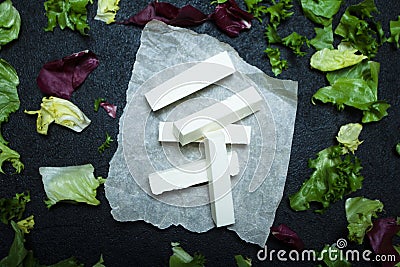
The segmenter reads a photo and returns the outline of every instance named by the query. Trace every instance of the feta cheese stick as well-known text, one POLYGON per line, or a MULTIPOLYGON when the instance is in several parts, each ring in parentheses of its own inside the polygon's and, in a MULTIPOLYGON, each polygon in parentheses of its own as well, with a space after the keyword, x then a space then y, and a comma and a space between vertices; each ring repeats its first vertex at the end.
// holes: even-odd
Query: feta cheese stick
MULTIPOLYGON (((187 188, 195 185, 208 182, 207 169, 209 167, 205 158, 200 160, 196 161, 173 168, 149 174, 149 181, 151 190, 153 194, 158 195, 164 192, 169 191, 187 188)), ((231 176, 236 176, 239 172, 239 163, 238 156, 236 152, 228 152, 229 166, 229 172, 231 176)))
POLYGON ((202 89, 230 75, 235 72, 235 68, 227 52, 226 51, 218 54, 204 61, 199 63, 157 86, 144 95, 153 111, 158 110, 197 91, 202 89))
POLYGON ((229 161, 224 138, 224 134, 222 130, 205 133, 205 153, 207 162, 211 166, 207 169, 207 173, 209 181, 209 193, 211 205, 212 218, 217 227, 220 227, 233 224, 235 222, 233 202, 229 169, 229 161))
MULTIPOLYGON (((225 125, 224 130, 225 140, 226 144, 243 144, 248 145, 250 142, 251 130, 251 126, 247 126, 236 124, 230 124, 226 126, 225 125)), ((158 141, 163 142, 179 142, 177 137, 173 134, 173 122, 159 122, 159 137, 158 141)), ((203 138, 199 139, 194 142, 203 142, 204 140, 203 138)))
POLYGON ((181 145, 185 145, 203 137, 205 133, 215 131, 223 128, 227 125, 235 122, 261 109, 263 101, 263 98, 254 87, 250 87, 218 103, 212 105, 204 109, 194 113, 173 123, 174 128, 173 130, 174 134, 178 139, 181 145))

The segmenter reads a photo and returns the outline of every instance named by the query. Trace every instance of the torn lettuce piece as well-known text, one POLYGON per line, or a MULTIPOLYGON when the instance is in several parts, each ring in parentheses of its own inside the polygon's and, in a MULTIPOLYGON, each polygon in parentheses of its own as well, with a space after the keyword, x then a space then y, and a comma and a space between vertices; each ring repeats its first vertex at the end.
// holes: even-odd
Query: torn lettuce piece
POLYGON ((11 0, 6 0, 0 4, 0 48, 6 44, 18 38, 19 33, 21 24, 21 20, 20 15, 18 11, 12 4, 11 0))
POLYGON ((359 51, 351 47, 346 44, 341 43, 343 44, 339 44, 338 49, 329 49, 325 48, 321 50, 314 53, 311 58, 310 63, 311 67, 325 72, 329 71, 333 71, 341 69, 358 64, 358 63, 367 58, 367 56, 355 54, 359 51))
POLYGON ((4 224, 8 224, 11 219, 20 220, 22 217, 27 203, 30 202, 30 196, 29 192, 25 193, 20 193, 15 195, 15 197, 11 198, 1 198, 0 201, 0 219, 4 224))
MULTIPOLYGON (((345 252, 341 251, 335 244, 330 246, 329 245, 325 245, 321 252, 317 254, 318 258, 318 260, 321 260, 324 264, 323 266, 331 267, 351 267, 351 264, 346 258, 345 252), (342 257, 340 256, 343 255, 342 257)), ((323 267, 321 266, 323 265, 319 265, 316 267, 323 267)))
POLYGON ((72 94, 85 80, 88 76, 99 64, 97 57, 91 50, 84 50, 56 60, 45 63, 41 69, 37 78, 37 84, 40 89, 45 95, 63 98, 68 100, 71 98, 72 94))
POLYGON ((94 19, 102 21, 108 24, 115 22, 115 18, 116 14, 119 9, 119 0, 98 0, 98 4, 97 13, 94 19))
POLYGON ((302 46, 305 44, 309 47, 309 41, 306 37, 299 34, 295 32, 294 32, 282 39, 282 44, 283 44, 288 47, 298 56, 305 56, 307 53, 303 51, 301 51, 302 46))
POLYGON ((114 141, 110 135, 106 132, 106 137, 104 142, 98 147, 98 152, 100 153, 102 153, 106 150, 104 149, 110 148, 111 142, 113 142, 114 141))
POLYGON ((41 105, 41 109, 36 111, 25 111, 25 113, 30 114, 37 114, 37 132, 45 135, 47 134, 49 125, 54 122, 57 124, 64 126, 73 130, 79 133, 89 125, 91 121, 86 116, 78 107, 71 102, 67 100, 55 97, 43 97, 41 105))
POLYGON ((0 142, 0 173, 5 173, 2 168, 2 166, 6 161, 11 163, 16 173, 21 173, 24 168, 24 164, 21 162, 20 158, 20 154, 14 150, 11 149, 7 146, 4 143, 0 142))
POLYGON ((173 254, 170 258, 169 261, 169 267, 204 267, 205 261, 206 261, 204 256, 198 253, 195 253, 193 257, 185 251, 180 245, 179 243, 175 242, 171 243, 173 254))
POLYGON ((338 142, 342 144, 343 145, 344 153, 350 153, 350 152, 354 154, 355 151, 362 142, 358 138, 362 130, 362 125, 358 123, 350 123, 345 125, 341 126, 338 134, 336 138, 338 142))
POLYGON ((321 50, 325 48, 328 49, 332 50, 334 49, 333 44, 334 39, 333 35, 332 24, 328 24, 330 25, 323 27, 325 28, 314 28, 316 35, 314 38, 309 41, 310 45, 314 47, 317 50, 321 50))
POLYGON ((281 224, 278 226, 274 226, 270 228, 271 232, 271 234, 279 240, 288 245, 294 249, 298 251, 302 251, 304 248, 304 244, 303 242, 296 232, 294 231, 286 225, 285 224, 281 224))
POLYGON ((292 16, 295 12, 289 11, 293 8, 292 0, 279 0, 278 2, 276 1, 272 1, 273 4, 266 9, 264 13, 269 14, 270 19, 269 22, 273 27, 277 28, 280 24, 283 21, 287 19, 292 16))
POLYGON ((277 76, 283 71, 283 70, 288 68, 287 60, 281 59, 281 57, 280 50, 277 48, 267 47, 264 52, 266 53, 269 59, 271 67, 272 67, 272 71, 276 77, 277 76))
POLYGON ((87 5, 93 1, 91 0, 48 0, 44 2, 45 9, 48 22, 48 26, 43 30, 48 31, 53 31, 57 24, 63 30, 68 27, 70 29, 79 31, 81 35, 87 35, 87 32, 90 28, 87 22, 87 5))
POLYGON ((236 265, 239 267, 250 267, 252 266, 252 262, 250 258, 245 258, 241 255, 235 255, 235 258, 234 256, 236 263, 236 265))
POLYGON ((26 234, 30 232, 34 227, 35 222, 34 221, 34 215, 32 215, 24 219, 17 222, 18 227, 26 234))
POLYGON ((322 204, 322 208, 314 211, 318 213, 321 213, 333 203, 343 198, 343 196, 360 189, 362 185, 363 177, 360 173, 362 168, 359 159, 355 156, 351 154, 344 155, 342 145, 335 145, 327 148, 319 152, 316 159, 310 159, 308 166, 314 170, 310 178, 303 183, 299 191, 289 197, 291 208, 296 211, 303 211, 310 208, 310 203, 315 202, 322 204))
POLYGON ((395 21, 390 20, 390 36, 387 40, 387 41, 395 44, 397 48, 400 48, 400 16, 397 17, 399 18, 395 21))
POLYGON ((306 17, 312 21, 323 26, 327 26, 332 23, 332 19, 334 15, 338 12, 343 1, 341 0, 301 0, 302 9, 306 17))
POLYGON ((39 171, 42 176, 43 185, 48 199, 45 202, 48 208, 61 201, 81 202, 93 205, 98 205, 101 203, 96 198, 96 189, 106 181, 102 177, 94 178, 94 167, 90 164, 83 165, 62 167, 40 167, 39 171))
POLYGON ((347 227, 349 231, 348 237, 350 241, 358 242, 358 244, 362 244, 365 234, 368 231, 373 227, 372 218, 377 218, 377 212, 382 212, 383 208, 383 203, 378 200, 372 200, 362 197, 355 197, 353 198, 348 198, 345 203, 345 208, 346 216, 348 223, 349 223, 347 227))
POLYGON ((261 22, 262 22, 262 15, 266 13, 266 11, 267 7, 260 4, 264 1, 262 0, 244 0, 245 5, 246 3, 247 11, 250 13, 257 19, 261 22))

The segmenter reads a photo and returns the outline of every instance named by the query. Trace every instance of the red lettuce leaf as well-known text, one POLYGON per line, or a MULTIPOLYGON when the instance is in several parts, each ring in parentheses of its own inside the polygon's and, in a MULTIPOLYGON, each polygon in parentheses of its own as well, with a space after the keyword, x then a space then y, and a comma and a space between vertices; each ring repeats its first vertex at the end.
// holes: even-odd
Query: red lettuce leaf
POLYGON ((397 222, 395 218, 381 218, 383 219, 378 219, 373 222, 373 226, 371 230, 366 233, 368 237, 372 248, 375 253, 381 255, 396 255, 396 261, 386 262, 382 262, 382 267, 390 267, 395 266, 396 262, 400 262, 400 256, 397 252, 393 245, 392 239, 400 230, 400 226, 397 222))
POLYGON ((109 116, 113 117, 111 118, 116 118, 116 116, 117 106, 114 105, 107 102, 101 102, 99 105, 103 108, 105 109, 109 116))
POLYGON ((199 10, 190 5, 187 5, 181 8, 179 8, 169 3, 161 2, 151 2, 147 7, 137 14, 133 16, 122 22, 122 24, 132 24, 136 25, 143 26, 148 22, 154 19, 158 20, 170 25, 183 27, 196 26, 201 24, 208 20, 208 16, 203 13, 199 10))
POLYGON ((251 20, 254 18, 253 15, 241 9, 234 0, 229 0, 222 4, 217 5, 214 13, 210 16, 217 26, 219 28, 229 36, 232 37, 238 37, 239 33, 250 28, 251 26, 251 20))
POLYGON ((61 59, 52 61, 45 64, 40 71, 37 79, 37 83, 40 89, 44 94, 58 97, 69 100, 74 90, 81 85, 90 73, 98 66, 99 62, 95 54, 89 50, 85 50, 65 57, 61 59))
POLYGON ((273 236, 284 243, 297 250, 298 251, 302 251, 304 248, 304 244, 303 242, 297 234, 297 233, 284 224, 280 224, 279 226, 272 226, 270 229, 273 236))

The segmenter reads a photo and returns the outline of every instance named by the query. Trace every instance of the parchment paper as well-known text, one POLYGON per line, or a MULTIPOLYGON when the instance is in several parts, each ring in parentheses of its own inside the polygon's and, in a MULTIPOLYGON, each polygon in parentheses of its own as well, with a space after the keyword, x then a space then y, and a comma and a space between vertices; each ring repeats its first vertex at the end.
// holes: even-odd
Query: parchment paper
POLYGON ((232 47, 210 36, 196 33, 190 30, 170 26, 158 21, 151 21, 143 29, 140 45, 127 91, 127 104, 121 117, 118 139, 118 148, 111 161, 108 178, 105 184, 106 196, 111 206, 114 219, 121 221, 132 221, 143 220, 163 229, 173 225, 180 225, 193 232, 204 232, 214 227, 211 215, 207 185, 203 185, 169 192, 156 196, 152 195, 148 183, 148 174, 202 158, 204 153, 202 144, 192 144, 182 147, 175 143, 161 143, 157 142, 159 121, 173 121, 225 98, 249 85, 255 86, 265 98, 265 104, 259 112, 237 123, 252 126, 251 145, 231 145, 227 149, 239 152, 240 173, 231 179, 236 223, 227 228, 236 232, 245 241, 263 246, 266 241, 278 206, 282 197, 289 160, 297 105, 297 82, 272 78, 245 62, 232 47), (228 52, 237 70, 234 74, 203 90, 157 112, 152 112, 144 97, 144 93, 169 78, 199 61, 204 60, 224 50, 228 52))

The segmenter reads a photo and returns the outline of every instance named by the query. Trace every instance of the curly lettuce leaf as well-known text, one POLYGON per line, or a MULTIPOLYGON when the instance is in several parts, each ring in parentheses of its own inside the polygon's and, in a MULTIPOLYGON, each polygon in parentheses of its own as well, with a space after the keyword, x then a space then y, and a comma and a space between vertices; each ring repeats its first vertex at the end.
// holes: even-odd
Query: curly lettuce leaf
POLYGON ((0 4, 0 47, 18 38, 19 33, 21 24, 21 20, 20 15, 18 11, 12 4, 11 0, 6 0, 0 4))
POLYGON ((252 266, 252 262, 250 258, 245 258, 241 255, 235 255, 235 258, 234 256, 236 263, 236 265, 239 267, 250 267, 252 266))
POLYGON ((336 138, 339 143, 343 145, 343 152, 346 153, 350 153, 350 152, 354 154, 355 151, 362 142, 358 138, 362 130, 362 125, 358 123, 349 123, 341 127, 338 134, 336 138))
POLYGON ((48 199, 45 202, 48 208, 61 201, 66 201, 86 203, 92 205, 99 205, 100 201, 96 199, 96 189, 106 181, 102 177, 96 178, 94 176, 94 167, 90 164, 83 165, 62 167, 40 167, 39 171, 42 176, 43 185, 48 199))
POLYGON ((329 49, 325 48, 321 50, 314 53, 311 58, 310 63, 311 67, 325 72, 338 70, 341 69, 358 64, 363 60, 367 58, 367 56, 355 54, 359 51, 356 49, 354 49, 344 44, 340 44, 337 49, 329 49))
POLYGON ((341 0, 301 0, 302 9, 306 17, 312 21, 318 24, 323 24, 321 25, 327 26, 331 24, 333 16, 338 12, 343 1, 341 0))
POLYGON ((262 16, 266 13, 266 9, 267 7, 260 4, 264 1, 262 0, 244 0, 245 5, 246 3, 247 11, 250 13, 257 19, 261 22, 262 22, 262 16))
POLYGON ((91 121, 86 116, 78 107, 71 102, 67 100, 55 97, 43 97, 41 105, 41 109, 36 111, 25 111, 25 113, 35 115, 33 114, 38 114, 37 121, 37 132, 45 135, 47 134, 49 125, 53 122, 71 129, 79 133, 89 125, 91 121))
POLYGON ((94 19, 102 21, 108 24, 115 22, 115 18, 116 14, 119 9, 119 0, 98 0, 98 6, 96 15, 94 19))
POLYGON ((395 44, 397 48, 400 48, 400 16, 397 17, 399 18, 395 21, 390 20, 390 36, 387 40, 387 41, 395 44))
POLYGON ((268 43, 271 44, 282 43, 282 39, 279 35, 276 28, 270 24, 268 24, 265 31, 265 35, 268 43))
POLYGON ((309 168, 315 169, 309 179, 305 181, 298 192, 289 197, 291 208, 296 211, 303 211, 310 208, 310 203, 315 202, 322 204, 322 209, 316 210, 314 211, 318 213, 323 213, 325 209, 329 207, 331 203, 335 202, 343 198, 343 196, 360 189, 362 185, 363 177, 360 173, 362 168, 359 159, 353 155, 347 155, 343 158, 343 148, 339 145, 329 147, 319 152, 316 159, 309 159, 309 168))
POLYGON ((87 22, 87 9, 86 7, 91 0, 46 0, 44 4, 45 9, 48 20, 48 24, 44 31, 52 31, 57 25, 63 30, 68 27, 70 29, 79 31, 81 35, 87 35, 87 32, 90 28, 87 22))
POLYGON ((348 237, 350 241, 358 242, 358 244, 362 244, 365 234, 368 231, 373 227, 372 219, 377 217, 376 213, 383 211, 383 203, 378 200, 372 200, 362 197, 355 197, 353 198, 348 198, 345 203, 345 208, 346 216, 348 223, 349 223, 347 227, 349 231, 348 237))
POLYGON ((34 227, 35 222, 34 221, 34 215, 32 215, 24 219, 17 222, 18 227, 26 234, 30 232, 34 227))
POLYGON ((282 44, 283 44, 291 49, 296 55, 301 56, 305 56, 307 53, 303 51, 301 51, 302 46, 305 44, 309 47, 309 41, 306 37, 301 35, 296 32, 294 32, 282 39, 282 44))
POLYGON ((269 59, 272 70, 275 76, 278 76, 282 71, 288 67, 287 60, 283 60, 280 56, 281 56, 280 51, 278 48, 267 47, 264 52, 266 53, 269 59))
POLYGON ((180 245, 179 243, 171 243, 172 247, 173 255, 170 257, 169 262, 169 267, 204 267, 205 261, 205 257, 199 253, 195 253, 193 257, 185 251, 180 245))
POLYGON ((325 28, 314 28, 316 35, 314 38, 309 41, 310 45, 312 46, 317 50, 321 50, 325 48, 328 49, 332 50, 334 49, 333 44, 334 39, 333 36, 332 24, 328 24, 330 25, 323 27, 325 28))
POLYGON ((30 196, 29 192, 26 193, 20 193, 15 195, 15 197, 11 198, 1 198, 0 201, 0 219, 4 224, 8 224, 10 220, 17 219, 15 220, 20 220, 22 217, 26 207, 26 203, 30 202, 30 196))

